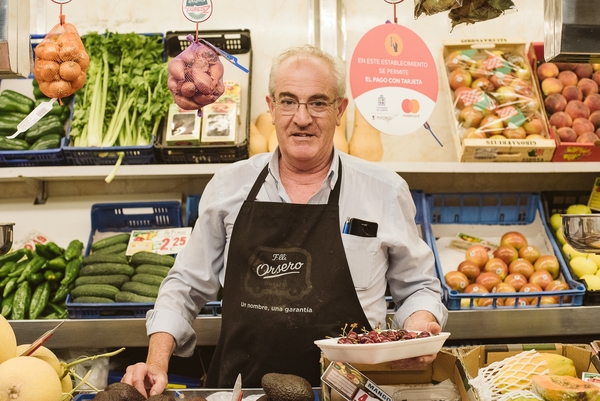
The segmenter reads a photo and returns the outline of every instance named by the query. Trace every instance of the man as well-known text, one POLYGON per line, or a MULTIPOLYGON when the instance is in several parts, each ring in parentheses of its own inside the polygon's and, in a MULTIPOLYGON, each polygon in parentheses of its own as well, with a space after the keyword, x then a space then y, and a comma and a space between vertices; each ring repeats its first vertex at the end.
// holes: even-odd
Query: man
MULTIPOLYGON (((161 392, 167 383, 168 362, 172 353, 189 357, 197 344, 192 324, 201 306, 214 298, 223 284, 222 326, 219 341, 208 372, 206 388, 232 388, 239 372, 245 387, 259 387, 262 375, 271 372, 296 374, 309 380, 314 387, 319 385, 319 351, 313 340, 339 335, 346 324, 357 323, 360 328, 387 327, 385 295, 387 283, 398 309, 393 322, 395 327, 439 333, 447 318, 447 311, 441 302, 439 281, 433 276, 434 260, 432 252, 419 237, 414 221, 415 207, 405 181, 392 171, 337 151, 333 145, 334 132, 348 103, 345 93, 345 67, 340 61, 310 45, 289 50, 274 60, 269 79, 269 95, 266 99, 277 132, 278 148, 271 154, 265 153, 220 169, 206 187, 199 205, 199 216, 188 245, 178 256, 169 276, 164 280, 154 309, 147 314, 147 326, 150 339, 147 362, 129 366, 123 380, 144 392, 144 380, 152 395, 161 392), (370 237, 360 233, 341 234, 347 217, 369 222, 370 237)), ((432 362, 435 354, 396 362, 404 368, 420 368, 432 362)))

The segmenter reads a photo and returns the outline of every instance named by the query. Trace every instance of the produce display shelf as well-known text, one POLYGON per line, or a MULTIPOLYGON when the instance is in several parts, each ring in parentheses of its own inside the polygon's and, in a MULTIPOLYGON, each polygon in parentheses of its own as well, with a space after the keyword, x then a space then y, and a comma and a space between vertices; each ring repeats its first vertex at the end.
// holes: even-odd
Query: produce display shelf
MULTIPOLYGON (((180 202, 172 201, 165 201, 161 202, 131 202, 94 204, 91 208, 91 231, 86 248, 85 256, 90 254, 92 243, 107 236, 136 229, 140 230, 158 228, 176 228, 181 227, 181 219, 180 202)), ((147 312, 154 307, 154 303, 75 303, 69 293, 66 302, 69 318, 76 319, 117 318, 145 317, 147 312)), ((208 305, 212 315, 216 315, 221 304, 208 305)))
POLYGON ((528 309, 552 307, 578 306, 582 305, 585 288, 582 284, 572 278, 569 270, 560 255, 560 250, 550 231, 543 221, 543 210, 537 193, 466 193, 462 194, 426 194, 429 217, 431 236, 436 239, 431 243, 436 259, 436 268, 444 290, 444 300, 449 310, 470 309, 528 309), (447 246, 452 238, 460 232, 481 238, 499 237, 507 231, 520 231, 529 239, 535 240, 539 249, 555 255, 560 265, 560 275, 569 286, 566 290, 523 293, 516 292, 477 294, 479 293, 462 293, 450 288, 443 278, 447 271, 456 269, 458 263, 455 255, 461 255, 454 250, 448 250, 447 246), (542 296, 556 296, 559 300, 559 304, 543 304, 540 300, 542 296), (487 306, 476 306, 476 300, 492 298, 492 304, 487 306), (514 305, 506 306, 498 304, 498 299, 515 299, 514 305), (535 298, 530 305, 520 305, 518 301, 524 298, 535 298))
MULTIPOLYGON (((545 191, 541 193, 541 207, 544 212, 542 216, 544 223, 547 227, 551 227, 550 222, 550 217, 556 213, 566 213, 567 209, 570 205, 577 204, 587 205, 591 194, 589 191, 545 191)), ((600 305, 600 290, 592 290, 588 288, 586 282, 582 280, 580 282, 586 289, 583 299, 583 305, 590 306, 595 306, 600 305)), ((567 255, 561 250, 557 255, 563 262, 575 280, 579 281, 579 278, 573 271, 570 266, 567 255)), ((558 242, 559 239, 554 231, 553 234, 553 239, 558 242)))

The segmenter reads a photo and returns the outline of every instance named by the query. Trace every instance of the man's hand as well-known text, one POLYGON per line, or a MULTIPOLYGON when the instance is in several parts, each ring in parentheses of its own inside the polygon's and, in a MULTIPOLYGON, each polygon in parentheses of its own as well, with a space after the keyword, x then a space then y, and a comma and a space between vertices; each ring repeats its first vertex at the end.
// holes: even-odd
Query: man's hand
MULTIPOLYGON (((434 335, 441 333, 441 327, 437 322, 436 318, 429 312, 425 311, 417 311, 407 318, 404 323, 404 329, 412 331, 427 331, 434 335)), ((417 357, 394 361, 392 363, 395 368, 406 370, 421 370, 425 368, 435 360, 438 354, 432 354, 417 357)))
POLYGON ((166 387, 168 381, 167 372, 162 370, 160 367, 141 362, 127 367, 126 372, 121 381, 133 386, 143 395, 147 398, 156 394, 161 394, 166 387))

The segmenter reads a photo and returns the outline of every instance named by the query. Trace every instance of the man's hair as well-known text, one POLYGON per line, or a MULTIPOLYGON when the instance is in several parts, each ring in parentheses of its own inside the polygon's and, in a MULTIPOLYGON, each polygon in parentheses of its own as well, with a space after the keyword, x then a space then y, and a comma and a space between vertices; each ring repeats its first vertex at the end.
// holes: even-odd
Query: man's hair
POLYGON ((300 59, 303 58, 316 58, 325 61, 331 68, 333 77, 335 81, 335 98, 341 98, 345 97, 346 89, 346 71, 344 62, 340 59, 314 46, 306 44, 302 46, 290 48, 274 58, 269 75, 269 85, 268 89, 271 96, 275 96, 275 79, 279 71, 280 65, 286 60, 293 57, 300 59))

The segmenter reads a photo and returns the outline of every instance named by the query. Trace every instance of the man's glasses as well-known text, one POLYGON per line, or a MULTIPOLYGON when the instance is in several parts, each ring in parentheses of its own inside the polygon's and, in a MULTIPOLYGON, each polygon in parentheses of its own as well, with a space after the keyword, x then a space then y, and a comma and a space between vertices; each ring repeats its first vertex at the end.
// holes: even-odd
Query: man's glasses
POLYGON ((319 116, 325 115, 329 111, 331 106, 337 102, 337 99, 331 102, 329 102, 322 100, 315 100, 307 102, 298 102, 297 100, 290 98, 283 98, 278 100, 273 99, 277 109, 282 115, 290 116, 295 114, 299 109, 300 105, 305 105, 309 114, 314 117, 319 116))

